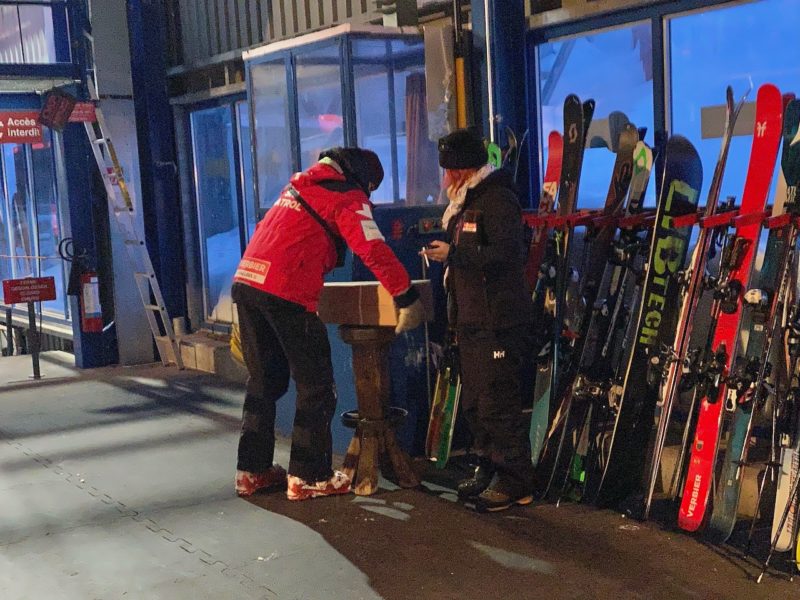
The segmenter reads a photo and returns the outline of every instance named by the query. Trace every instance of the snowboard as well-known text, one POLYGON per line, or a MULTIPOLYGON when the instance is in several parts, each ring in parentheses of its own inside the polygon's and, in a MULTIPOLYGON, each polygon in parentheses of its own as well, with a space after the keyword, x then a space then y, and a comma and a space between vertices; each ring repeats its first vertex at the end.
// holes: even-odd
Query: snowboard
POLYGON ((663 167, 655 170, 662 173, 657 192, 657 208, 645 273, 626 366, 621 380, 613 382, 616 389, 612 409, 615 413, 603 469, 596 486, 594 501, 601 506, 615 506, 640 488, 644 456, 653 418, 654 402, 647 402, 651 398, 647 377, 650 361, 665 344, 671 344, 674 338, 680 289, 676 277, 685 262, 691 226, 675 227, 673 220, 695 212, 702 179, 702 166, 697 151, 688 139, 676 134, 667 140, 663 153, 663 167))

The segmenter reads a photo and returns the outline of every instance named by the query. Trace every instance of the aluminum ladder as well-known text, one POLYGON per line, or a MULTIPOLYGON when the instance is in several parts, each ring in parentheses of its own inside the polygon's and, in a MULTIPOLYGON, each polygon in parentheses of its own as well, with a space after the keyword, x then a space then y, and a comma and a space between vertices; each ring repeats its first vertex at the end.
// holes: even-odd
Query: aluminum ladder
POLYGON ((126 181, 115 150, 109 135, 104 116, 99 106, 99 97, 92 78, 88 78, 88 86, 90 98, 95 107, 96 118, 94 122, 85 121, 84 124, 96 162, 103 180, 108 201, 109 211, 113 216, 125 246, 136 284, 161 361, 165 366, 174 362, 180 370, 184 368, 179 342, 175 334, 172 322, 166 308, 161 291, 144 238, 144 233, 136 218, 136 212, 131 199, 126 181), (169 347, 173 351, 170 357, 169 347))

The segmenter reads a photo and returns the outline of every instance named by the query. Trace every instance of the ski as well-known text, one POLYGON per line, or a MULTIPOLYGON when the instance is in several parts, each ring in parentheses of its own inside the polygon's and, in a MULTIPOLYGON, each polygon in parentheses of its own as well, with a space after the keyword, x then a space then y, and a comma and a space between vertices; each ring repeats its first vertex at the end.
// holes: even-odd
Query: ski
POLYGON ((618 300, 626 295, 628 288, 622 273, 630 258, 629 254, 633 247, 633 240, 629 237, 632 230, 620 230, 620 235, 615 241, 614 236, 621 216, 630 216, 640 211, 643 191, 641 177, 647 162, 647 149, 639 154, 639 160, 646 163, 638 173, 636 194, 629 193, 633 176, 635 155, 639 142, 637 128, 626 121, 619 132, 617 141, 611 144, 617 154, 603 214, 591 223, 584 239, 586 260, 582 264, 581 270, 583 274, 580 295, 583 303, 591 308, 590 318, 583 324, 577 323, 572 336, 577 360, 565 376, 564 386, 569 386, 562 401, 566 420, 567 436, 573 435, 573 449, 561 490, 562 497, 570 480, 575 482, 574 500, 578 497, 585 478, 584 461, 592 445, 589 440, 590 427, 598 393, 595 376, 598 362, 610 363, 610 345, 606 343, 612 316, 618 300), (607 355, 601 359, 604 350, 607 355))
MULTIPOLYGON (((674 342, 669 347, 668 351, 651 359, 651 377, 660 380, 660 386, 646 389, 648 394, 656 394, 656 423, 653 449, 647 469, 642 510, 642 518, 648 517, 656 485, 660 475, 661 460, 673 406, 679 393, 682 373, 693 329, 693 320, 696 308, 702 294, 703 283, 706 278, 706 265, 715 246, 715 238, 719 230, 711 227, 701 227, 689 264, 680 274, 681 289, 677 329, 674 342)), ((734 105, 733 89, 729 86, 726 91, 726 120, 719 154, 707 197, 704 216, 707 220, 716 212, 730 144, 737 119, 746 98, 747 93, 734 105)))
MULTIPOLYGON (((550 363, 546 360, 536 360, 536 376, 529 435, 530 439, 532 463, 536 467, 549 423, 550 407, 549 383, 550 379, 550 363)), ((542 222, 553 213, 561 172, 563 153, 563 137, 558 131, 552 131, 548 138, 548 158, 537 215, 542 222)), ((528 281, 533 285, 546 276, 541 270, 547 246, 549 229, 544 221, 534 227, 532 241, 527 264, 528 281)), ((533 292, 536 318, 540 324, 549 318, 544 307, 544 291, 533 292)))
POLYGON ((719 279, 713 289, 714 297, 712 308, 713 337, 704 356, 704 364, 699 366, 704 394, 700 396, 699 411, 678 518, 678 527, 689 532, 699 530, 703 523, 711 493, 723 412, 727 391, 725 378, 730 371, 736 352, 742 309, 743 293, 749 281, 756 246, 761 228, 761 220, 774 169, 779 143, 782 133, 782 96, 775 86, 767 84, 759 88, 756 101, 756 116, 750 160, 739 215, 735 221, 735 232, 721 260, 719 279))
POLYGON ((546 221, 546 217, 554 212, 555 202, 558 191, 559 181, 561 175, 563 154, 563 137, 558 131, 551 131, 548 137, 548 158, 542 187, 542 191, 537 209, 537 222, 533 227, 533 234, 527 262, 527 274, 529 282, 533 288, 538 281, 540 271, 547 247, 548 235, 548 229, 546 221))
MULTIPOLYGON (((602 212, 587 223, 587 228, 583 241, 583 259, 580 266, 581 277, 576 283, 577 292, 574 296, 577 300, 572 308, 569 318, 564 319, 564 337, 562 341, 571 359, 566 361, 559 376, 559 407, 555 423, 560 429, 559 442, 551 456, 553 472, 550 476, 551 482, 556 474, 566 473, 559 489, 563 490, 570 473, 568 460, 574 454, 564 452, 565 439, 570 439, 573 449, 582 444, 582 411, 573 409, 575 397, 573 384, 586 339, 590 320, 584 316, 585 307, 593 307, 602 283, 603 268, 612 248, 613 237, 627 197, 633 170, 633 153, 638 141, 638 131, 632 124, 627 124, 620 133, 618 144, 611 144, 618 148, 610 183, 602 212)), ((550 435, 556 431, 552 427, 550 435)))
MULTIPOLYGON (((544 266, 538 284, 537 297, 550 306, 553 314, 549 346, 542 349, 547 355, 546 364, 537 368, 536 397, 551 400, 557 395, 562 348, 560 343, 563 331, 565 305, 568 286, 567 278, 574 278, 569 270, 570 246, 573 224, 566 223, 566 218, 575 212, 580 175, 586 143, 586 136, 594 111, 594 100, 589 100, 582 104, 576 95, 568 95, 564 103, 564 144, 561 175, 558 196, 558 216, 565 220, 560 229, 555 229, 552 241, 553 255, 552 263, 544 266)), ((554 440, 550 431, 542 445, 536 473, 547 473, 549 469, 541 464, 541 458, 548 454, 548 446, 552 454, 554 440)), ((548 477, 547 483, 541 487, 549 489, 552 479, 548 477)), ((564 442, 560 438, 558 445, 564 442)))
POLYGON ((439 367, 432 401, 426 440, 426 457, 435 462, 438 469, 443 469, 449 459, 461 390, 460 369, 457 346, 453 340, 447 341, 439 367))
MULTIPOLYGON (((782 552, 789 551, 793 543, 792 532, 796 526, 796 516, 797 506, 788 502, 788 490, 800 474, 800 323, 800 307, 795 300, 792 307, 793 311, 787 318, 785 339, 785 352, 788 364, 787 370, 790 378, 789 390, 783 399, 777 403, 778 415, 777 422, 781 425, 779 433, 781 450, 780 465, 773 523, 773 538, 776 538, 776 549, 782 552), (777 522, 779 515, 787 511, 787 526, 779 529, 777 522)), ((797 207, 800 202, 798 191, 800 187, 800 127, 797 123, 800 119, 800 101, 793 101, 787 108, 784 131, 784 150, 781 166, 787 188, 787 212, 800 211, 797 207), (786 144, 790 148, 787 154, 786 144)))
POLYGON ((677 275, 684 263, 692 226, 675 227, 674 219, 695 213, 702 180, 702 167, 696 148, 685 138, 676 134, 668 140, 662 154, 663 169, 656 168, 657 173, 662 173, 657 192, 658 199, 654 227, 640 295, 639 307, 625 369, 621 380, 614 381, 609 399, 613 413, 613 426, 602 472, 596 487, 595 502, 602 506, 615 506, 639 489, 642 475, 641 465, 652 422, 653 403, 647 403, 647 377, 650 361, 665 344, 671 344, 675 331, 679 293, 677 275))
POLYGON ((625 215, 618 223, 619 232, 605 267, 600 291, 596 299, 583 348, 578 374, 574 383, 574 394, 587 403, 587 414, 572 464, 572 497, 576 499, 594 496, 604 460, 604 452, 611 411, 608 400, 611 386, 624 360, 625 339, 629 330, 630 314, 647 247, 648 215, 641 210, 653 162, 652 150, 640 140, 633 151, 633 174, 630 185, 625 215))
MULTIPOLYGON (((782 194, 780 188, 773 203, 772 218, 768 224, 769 231, 763 263, 756 287, 748 292, 744 299, 751 319, 745 355, 737 358, 732 376, 728 382, 732 402, 726 409, 736 411, 725 454, 721 477, 718 484, 708 527, 708 538, 719 543, 726 541, 733 532, 740 498, 743 469, 746 461, 754 411, 762 407, 769 393, 768 384, 772 369, 771 355, 779 334, 781 309, 786 307, 791 295, 792 273, 798 232, 796 224, 797 204, 787 202, 788 189, 782 194)), ((800 102, 792 101, 784 112, 782 164, 792 164, 800 160, 800 145, 790 146, 797 132, 800 115, 800 102)), ((797 181, 790 184, 796 189, 797 181)))

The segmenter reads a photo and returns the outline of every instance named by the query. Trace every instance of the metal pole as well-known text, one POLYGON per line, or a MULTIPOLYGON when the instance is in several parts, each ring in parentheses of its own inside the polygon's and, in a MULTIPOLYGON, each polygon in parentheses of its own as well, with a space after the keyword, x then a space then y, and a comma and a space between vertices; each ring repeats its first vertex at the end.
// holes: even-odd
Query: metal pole
POLYGON ((29 343, 29 348, 32 357, 33 373, 32 378, 37 380, 41 378, 39 362, 39 356, 40 344, 39 333, 36 328, 36 319, 35 302, 27 302, 28 309, 29 325, 30 334, 29 343))
POLYGON ((13 314, 11 308, 6 309, 6 327, 7 349, 7 356, 13 356, 14 354, 13 326, 12 319, 13 314))
POLYGON ((487 79, 488 83, 487 88, 489 135, 489 142, 496 142, 495 130, 496 120, 494 97, 494 89, 492 55, 493 56, 491 45, 492 41, 490 18, 490 0, 484 0, 484 19, 486 52, 486 65, 487 79))

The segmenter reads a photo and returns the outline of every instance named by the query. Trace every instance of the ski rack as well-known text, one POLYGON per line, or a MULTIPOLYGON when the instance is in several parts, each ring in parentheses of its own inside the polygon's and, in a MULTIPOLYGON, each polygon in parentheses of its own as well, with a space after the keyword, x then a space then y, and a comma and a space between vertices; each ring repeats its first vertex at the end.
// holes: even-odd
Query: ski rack
POLYGON ((726 226, 731 226, 736 227, 756 224, 760 224, 768 229, 779 227, 786 225, 792 220, 788 217, 785 222, 781 222, 784 216, 789 217, 788 215, 780 215, 776 217, 771 217, 771 212, 768 210, 742 215, 739 214, 739 209, 735 209, 716 213, 707 217, 703 217, 703 212, 692 213, 673 218, 673 227, 680 228, 690 226, 697 224, 704 229, 714 229, 726 226), (780 224, 770 224, 773 219, 778 220, 780 224))
POLYGON ((136 218, 136 214, 116 151, 108 133, 105 118, 99 106, 99 96, 92 72, 86 77, 90 99, 95 108, 96 122, 85 121, 84 125, 92 150, 96 162, 104 183, 109 210, 122 237, 133 275, 162 364, 166 366, 172 362, 168 353, 158 339, 166 337, 173 352, 174 362, 179 369, 184 369, 179 342, 175 335, 171 320, 167 310, 145 241, 145 237, 136 218))
POLYGON ((588 210, 588 209, 565 215, 552 214, 543 216, 535 214, 524 214, 523 217, 525 223, 532 227, 549 227, 555 229, 561 229, 565 227, 576 227, 590 224, 593 220, 604 216, 601 209, 588 210))
POLYGON ((647 229, 651 227, 655 223, 656 211, 653 209, 632 215, 624 216, 618 219, 617 224, 617 228, 628 230, 640 228, 647 229))
POLYGON ((566 216, 554 214, 543 216, 535 214, 523 214, 523 220, 528 226, 541 228, 541 227, 557 228, 586 226, 595 230, 613 226, 625 230, 650 227, 655 221, 655 210, 644 211, 637 214, 624 216, 603 214, 601 209, 580 211, 566 216))

